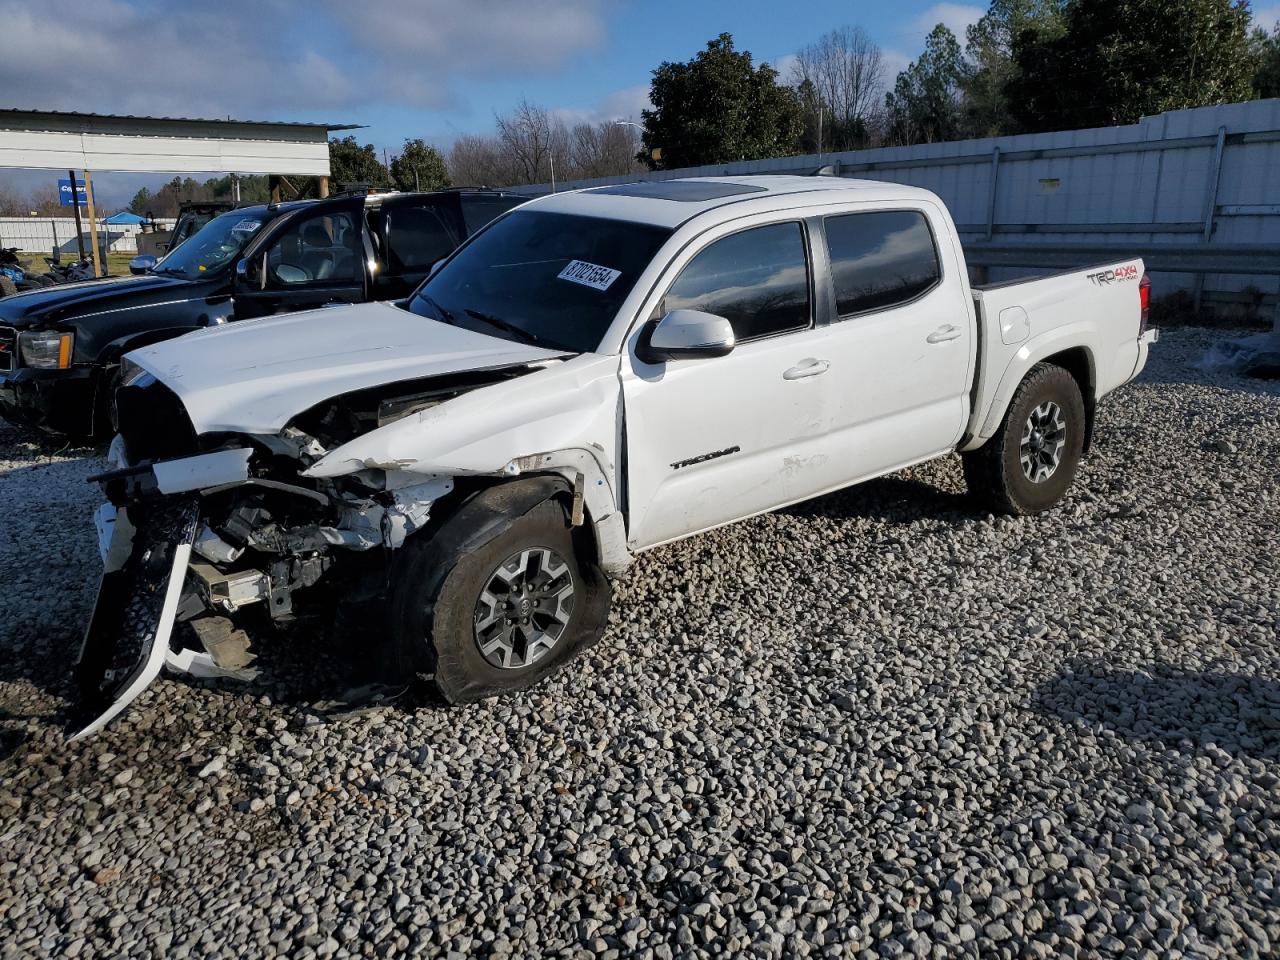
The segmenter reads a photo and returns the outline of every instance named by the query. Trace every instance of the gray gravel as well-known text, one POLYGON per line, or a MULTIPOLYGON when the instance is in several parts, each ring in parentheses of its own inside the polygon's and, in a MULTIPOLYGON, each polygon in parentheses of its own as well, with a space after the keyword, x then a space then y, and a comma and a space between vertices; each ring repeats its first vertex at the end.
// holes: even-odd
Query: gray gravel
POLYGON ((1097 444, 1067 504, 1033 520, 992 519, 964 499, 957 460, 949 459, 649 554, 620 585, 607 638, 531 695, 459 709, 389 708, 321 724, 308 706, 311 652, 327 649, 310 626, 293 632, 293 678, 249 688, 162 679, 109 731, 75 748, 61 745, 57 721, 68 692, 65 676, 97 577, 86 451, 59 451, 0 427, 0 955, 171 957, 599 954, 605 956, 1049 956, 1246 957, 1280 952, 1280 503, 1280 391, 1275 384, 1197 373, 1192 365, 1214 338, 1203 330, 1167 334, 1143 378, 1105 404, 1097 444))

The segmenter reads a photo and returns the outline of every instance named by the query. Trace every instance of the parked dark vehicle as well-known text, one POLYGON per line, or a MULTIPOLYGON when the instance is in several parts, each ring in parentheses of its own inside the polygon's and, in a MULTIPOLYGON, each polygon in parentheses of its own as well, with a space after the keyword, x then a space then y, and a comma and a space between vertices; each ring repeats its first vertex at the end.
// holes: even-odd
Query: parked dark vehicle
POLYGON ((238 204, 231 201, 194 201, 180 204, 173 231, 138 235, 139 255, 133 258, 129 265, 131 273, 138 275, 145 273, 156 265, 159 259, 188 239, 218 215, 236 208, 238 204))
POLYGON ((0 415, 11 421, 77 437, 102 440, 112 433, 113 401, 121 356, 130 350, 208 326, 275 313, 408 296, 429 273, 433 265, 490 220, 527 199, 519 195, 493 191, 454 190, 431 193, 356 196, 241 207, 215 217, 143 275, 65 285, 0 299, 0 415))

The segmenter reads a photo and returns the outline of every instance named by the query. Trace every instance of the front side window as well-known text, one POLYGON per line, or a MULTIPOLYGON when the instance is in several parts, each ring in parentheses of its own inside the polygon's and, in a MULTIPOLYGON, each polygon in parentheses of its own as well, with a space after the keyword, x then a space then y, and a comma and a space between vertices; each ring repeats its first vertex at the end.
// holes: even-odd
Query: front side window
POLYGON ((692 309, 728 318, 739 343, 809 326, 810 318, 809 270, 802 227, 797 221, 752 228, 716 241, 694 256, 667 293, 660 308, 663 313, 678 309, 692 309))
POLYGON ((296 219, 273 244, 266 253, 266 273, 268 286, 283 288, 306 284, 330 284, 349 283, 361 279, 359 256, 360 229, 348 212, 333 212, 296 219))
POLYGON ((581 352, 594 352, 640 275, 669 236, 670 230, 640 223, 534 210, 515 210, 478 234, 417 289, 409 304, 410 312, 503 338, 581 352))
POLYGON ((883 211, 826 217, 824 222, 839 315, 843 317, 898 305, 915 299, 940 281, 941 271, 933 237, 924 214, 918 211, 883 211))
POLYGON ((452 218, 448 212, 435 204, 416 206, 398 206, 385 213, 388 255, 391 269, 398 272, 427 270, 438 260, 448 255, 460 242, 452 218))

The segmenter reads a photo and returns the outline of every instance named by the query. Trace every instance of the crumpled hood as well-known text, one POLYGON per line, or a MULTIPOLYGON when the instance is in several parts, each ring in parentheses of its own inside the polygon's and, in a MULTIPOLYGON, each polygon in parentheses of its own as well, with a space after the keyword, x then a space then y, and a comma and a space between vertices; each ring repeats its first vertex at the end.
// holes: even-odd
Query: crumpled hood
POLYGON ((181 399, 197 432, 275 433, 294 417, 319 402, 347 392, 422 377, 526 364, 566 356, 565 352, 509 341, 435 321, 383 302, 346 307, 333 307, 210 328, 128 353, 127 358, 155 376, 181 399))

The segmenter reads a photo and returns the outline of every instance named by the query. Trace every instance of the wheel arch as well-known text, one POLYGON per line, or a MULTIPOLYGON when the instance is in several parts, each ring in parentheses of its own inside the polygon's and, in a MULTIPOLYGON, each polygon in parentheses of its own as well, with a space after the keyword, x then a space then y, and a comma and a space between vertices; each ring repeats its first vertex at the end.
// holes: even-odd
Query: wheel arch
POLYGON ((1077 346, 1045 357, 1037 362, 1058 366, 1070 373, 1080 390, 1084 404, 1086 416, 1085 434, 1083 442, 1083 451, 1087 454, 1091 445, 1097 406, 1096 391, 1096 372, 1092 353, 1084 346, 1077 346))

